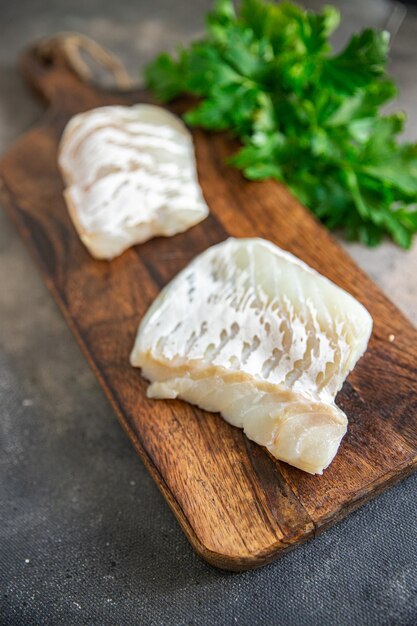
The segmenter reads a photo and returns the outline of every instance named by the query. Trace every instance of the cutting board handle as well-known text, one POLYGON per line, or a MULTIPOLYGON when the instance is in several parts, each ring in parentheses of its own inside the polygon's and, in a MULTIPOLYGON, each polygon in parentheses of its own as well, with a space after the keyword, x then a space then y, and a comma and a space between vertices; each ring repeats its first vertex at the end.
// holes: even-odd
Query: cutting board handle
POLYGON ((132 89, 132 82, 122 62, 108 50, 93 40, 79 33, 65 32, 37 42, 25 51, 20 58, 20 67, 26 79, 31 86, 47 104, 55 103, 64 100, 68 103, 68 98, 76 98, 79 106, 83 93, 85 99, 91 98, 92 91, 97 92, 97 86, 92 83, 93 74, 86 60, 87 57, 103 71, 110 73, 119 92, 132 89))

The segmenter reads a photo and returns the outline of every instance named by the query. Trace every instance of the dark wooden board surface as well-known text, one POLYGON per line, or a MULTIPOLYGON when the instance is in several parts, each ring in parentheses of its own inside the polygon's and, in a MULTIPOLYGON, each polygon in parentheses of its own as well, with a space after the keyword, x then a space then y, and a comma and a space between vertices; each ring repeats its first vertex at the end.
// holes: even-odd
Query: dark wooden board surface
POLYGON ((244 180, 238 172, 225 165, 225 157, 235 148, 226 136, 194 132, 200 182, 211 211, 210 218, 185 233, 169 238, 158 238, 131 249, 110 263, 93 260, 81 243, 71 223, 62 195, 63 185, 57 166, 57 147, 64 126, 73 114, 101 105, 150 101, 145 92, 109 92, 83 82, 69 67, 59 49, 42 56, 35 46, 22 56, 23 75, 50 106, 42 120, 11 148, 0 164, 0 197, 32 252, 46 282, 125 429, 196 551, 211 564, 231 570, 244 570, 263 565, 326 528, 412 471, 417 460, 417 395, 416 391, 417 331, 350 258, 320 224, 281 186, 272 182, 253 183, 244 180), (231 235, 237 237, 262 236, 293 253, 358 298, 374 317, 374 329, 367 353, 349 377, 336 401, 349 417, 349 430, 332 465, 320 476, 312 476, 273 459, 265 450, 247 440, 242 431, 230 426, 217 415, 204 412, 181 401, 152 401, 145 398, 146 384, 138 370, 130 367, 128 359, 139 321, 162 287, 199 252, 231 235))

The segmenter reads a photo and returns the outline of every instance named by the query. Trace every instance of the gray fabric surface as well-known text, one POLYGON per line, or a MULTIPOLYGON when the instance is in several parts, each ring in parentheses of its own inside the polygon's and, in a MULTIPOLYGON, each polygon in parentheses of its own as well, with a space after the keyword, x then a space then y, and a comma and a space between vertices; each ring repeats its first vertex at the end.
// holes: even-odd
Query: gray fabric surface
MULTIPOLYGON (((412 626, 417 623, 416 476, 411 477, 317 538, 264 569, 240 575, 215 570, 200 560, 193 552, 173 516, 128 441, 4 211, 0 211, 0 513, 0 625, 182 625, 306 625, 412 626)), ((24 0, 0 4, 0 150, 37 119, 41 109, 26 90, 15 70, 16 54, 26 43, 44 34, 71 29, 84 31, 118 52, 133 71, 157 50, 196 33, 201 28, 203 11, 211 4, 207 0, 170 2, 166 0, 126 0, 122 2, 74 0, 24 0)), ((386 243, 379 251, 369 251, 359 246, 347 246, 352 255, 413 319, 417 318, 415 273, 417 246, 408 255, 386 243)), ((417 122, 415 69, 417 58, 417 17, 411 13, 400 29, 394 42, 393 72, 403 89, 401 103, 410 113, 409 136, 417 137, 417 122)), ((384 25, 393 6, 376 1, 343 3, 347 19, 341 37, 362 23, 384 25)))

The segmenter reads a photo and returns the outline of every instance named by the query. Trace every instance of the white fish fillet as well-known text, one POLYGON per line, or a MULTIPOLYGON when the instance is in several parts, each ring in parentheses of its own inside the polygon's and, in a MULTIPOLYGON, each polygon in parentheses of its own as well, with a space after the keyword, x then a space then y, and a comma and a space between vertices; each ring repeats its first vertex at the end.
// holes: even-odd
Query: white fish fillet
POLYGON ((209 411, 219 412, 232 425, 242 428, 249 438, 268 449, 275 457, 308 472, 320 474, 332 462, 347 427, 347 416, 335 405, 334 400, 346 377, 366 349, 372 326, 372 317, 358 301, 292 255, 261 239, 230 239, 207 250, 197 257, 167 285, 151 306, 140 325, 131 357, 131 364, 142 368, 142 374, 153 383, 148 388, 148 396, 155 398, 181 398, 209 411))
POLYGON ((64 195, 74 224, 83 242, 94 257, 109 259, 120 254, 129 247, 159 235, 170 236, 186 230, 208 216, 208 210, 198 183, 192 138, 182 121, 161 107, 141 104, 130 107, 112 106, 99 108, 74 116, 67 125, 60 145, 59 162, 67 187, 64 195))

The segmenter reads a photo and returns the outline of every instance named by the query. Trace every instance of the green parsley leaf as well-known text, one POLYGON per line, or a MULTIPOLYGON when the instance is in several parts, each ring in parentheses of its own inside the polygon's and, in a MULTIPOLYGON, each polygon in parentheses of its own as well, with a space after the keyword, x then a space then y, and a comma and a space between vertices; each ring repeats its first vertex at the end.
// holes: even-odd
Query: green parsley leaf
POLYGON ((145 79, 148 86, 162 102, 168 102, 182 94, 190 94, 199 98, 199 104, 183 116, 188 124, 215 131, 228 130, 241 140, 242 147, 229 161, 248 178, 255 180, 270 178, 286 183, 293 193, 330 229, 344 229, 346 236, 372 246, 376 245, 387 235, 403 248, 409 248, 417 228, 417 144, 399 144, 398 137, 406 120, 403 112, 382 116, 379 108, 396 95, 396 87, 386 73, 389 45, 389 34, 369 29, 353 36, 344 49, 336 55, 332 53, 329 36, 339 24, 340 14, 334 7, 325 7, 317 13, 303 9, 289 2, 273 3, 262 0, 242 0, 237 11, 232 0, 218 0, 207 18, 207 33, 203 38, 178 51, 176 55, 161 54, 146 68, 145 79))

